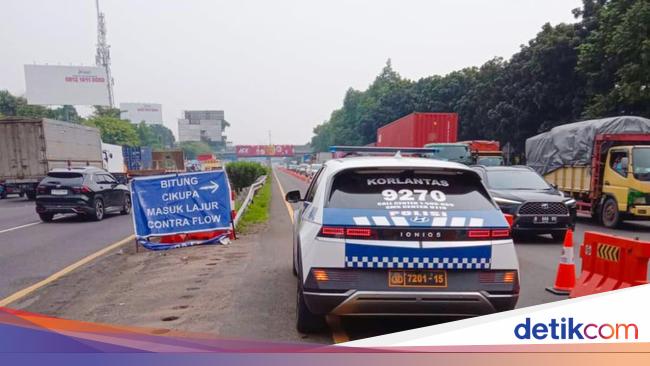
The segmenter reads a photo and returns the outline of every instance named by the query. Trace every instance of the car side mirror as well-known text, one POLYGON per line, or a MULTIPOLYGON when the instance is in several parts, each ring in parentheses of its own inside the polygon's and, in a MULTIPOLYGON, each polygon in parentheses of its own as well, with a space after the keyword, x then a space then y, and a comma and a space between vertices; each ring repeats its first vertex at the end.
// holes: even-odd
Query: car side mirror
POLYGON ((286 193, 285 198, 286 201, 292 203, 296 203, 302 201, 302 199, 300 191, 296 190, 292 191, 290 191, 286 193))
POLYGON ((552 184, 550 184, 552 188, 556 189, 557 190, 558 189, 558 185, 554 183, 552 184))

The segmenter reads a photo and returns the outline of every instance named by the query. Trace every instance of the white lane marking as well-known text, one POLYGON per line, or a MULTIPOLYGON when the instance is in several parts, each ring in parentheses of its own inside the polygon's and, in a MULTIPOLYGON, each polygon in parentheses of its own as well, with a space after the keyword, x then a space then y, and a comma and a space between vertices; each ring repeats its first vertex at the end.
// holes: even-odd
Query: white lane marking
POLYGON ((356 225, 361 225, 366 226, 370 225, 370 223, 367 217, 353 217, 353 219, 356 225))
POLYGON ((470 218, 469 225, 467 226, 474 227, 482 227, 484 222, 485 221, 481 218, 470 218))
POLYGON ((409 225, 405 217, 392 217, 392 219, 395 225, 398 226, 409 226, 409 225))
POLYGON ((432 226, 436 226, 437 227, 446 225, 447 218, 445 217, 434 217, 432 221, 432 226))
POLYGON ((381 216, 373 216, 372 218, 375 223, 375 225, 382 226, 390 226, 390 224, 387 217, 381 216))
POLYGON ((36 221, 38 222, 34 222, 22 225, 7 229, 1 230, 0 229, 0 234, 23 228, 24 228, 42 223, 41 221, 36 221))
POLYGON ((465 218, 463 217, 453 217, 451 220, 450 226, 455 227, 464 226, 465 222, 465 218))

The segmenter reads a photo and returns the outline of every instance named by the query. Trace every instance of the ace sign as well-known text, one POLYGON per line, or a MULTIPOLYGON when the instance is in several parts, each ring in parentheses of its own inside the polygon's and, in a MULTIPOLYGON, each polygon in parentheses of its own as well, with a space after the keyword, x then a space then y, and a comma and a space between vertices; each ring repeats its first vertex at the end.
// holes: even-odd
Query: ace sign
POLYGON ((131 191, 133 206, 133 216, 136 236, 140 238, 215 230, 226 230, 231 228, 231 214, 230 189, 227 177, 224 171, 210 171, 204 172, 178 174, 136 178, 131 181, 131 191))

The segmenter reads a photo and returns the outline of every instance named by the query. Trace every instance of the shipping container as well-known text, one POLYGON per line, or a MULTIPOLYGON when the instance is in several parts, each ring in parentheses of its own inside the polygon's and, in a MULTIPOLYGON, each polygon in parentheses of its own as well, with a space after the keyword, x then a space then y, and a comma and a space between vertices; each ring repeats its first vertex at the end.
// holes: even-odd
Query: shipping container
POLYGON ((142 169, 152 169, 153 162, 152 153, 153 151, 151 147, 142 147, 140 148, 141 160, 141 165, 142 169))
POLYGON ((85 166, 94 166, 102 169, 102 151, 100 133, 98 129, 78 124, 43 118, 33 118, 5 117, 0 120, 0 179, 18 187, 31 199, 35 197, 37 184, 42 180, 49 171, 55 168, 61 168, 85 166))
POLYGON ((141 170, 143 169, 141 148, 136 146, 123 146, 123 152, 124 160, 128 171, 135 170, 141 170))
POLYGON ((152 151, 152 169, 156 170, 175 171, 185 171, 184 160, 184 154, 182 150, 169 150, 167 151, 152 151))
POLYGON ((458 115, 455 113, 416 113, 410 114, 381 127, 377 131, 377 147, 422 147, 426 144, 431 143, 445 143, 457 141, 458 121, 458 115))

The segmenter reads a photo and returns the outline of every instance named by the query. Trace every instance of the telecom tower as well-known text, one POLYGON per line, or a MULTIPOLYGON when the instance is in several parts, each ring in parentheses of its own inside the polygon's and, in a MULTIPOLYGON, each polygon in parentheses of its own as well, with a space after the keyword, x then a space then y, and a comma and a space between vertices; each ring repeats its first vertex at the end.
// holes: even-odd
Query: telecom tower
POLYGON ((113 83, 110 66, 111 63, 110 58, 110 47, 107 43, 106 38, 107 31, 106 30, 105 15, 100 11, 99 4, 99 0, 95 0, 97 13, 97 38, 96 61, 96 65, 104 67, 106 72, 109 101, 109 105, 112 109, 114 106, 113 83))

